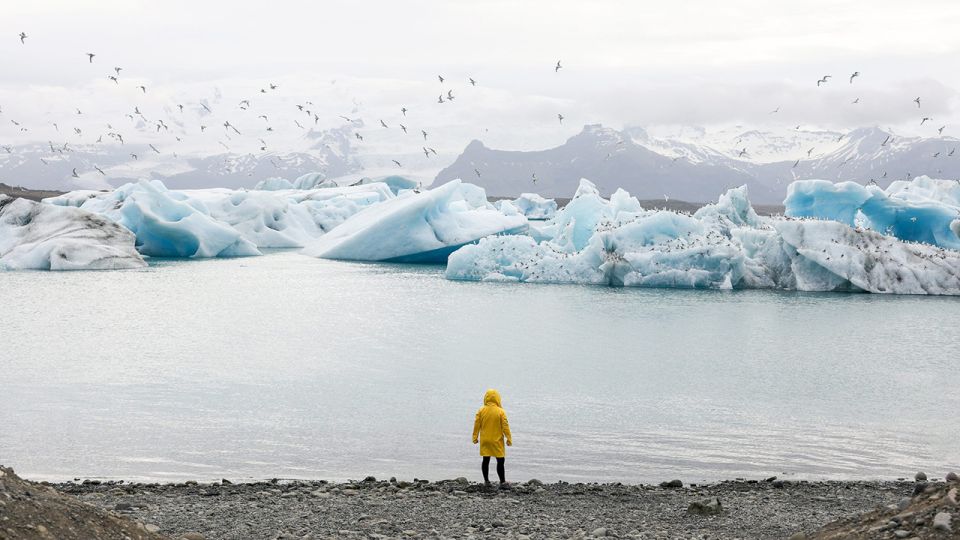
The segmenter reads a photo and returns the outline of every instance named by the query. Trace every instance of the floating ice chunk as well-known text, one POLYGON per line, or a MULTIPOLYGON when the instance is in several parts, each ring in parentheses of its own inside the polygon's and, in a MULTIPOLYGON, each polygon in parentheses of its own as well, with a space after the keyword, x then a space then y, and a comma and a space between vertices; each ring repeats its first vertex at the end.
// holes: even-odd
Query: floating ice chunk
POLYGON ((799 181, 790 184, 785 202, 786 215, 796 217, 810 217, 838 221, 851 226, 862 226, 905 240, 932 244, 953 249, 960 249, 960 182, 937 180, 922 176, 910 182, 900 181, 892 183, 885 191, 875 186, 862 186, 853 182, 843 182, 836 184, 822 180, 799 181))
POLYGON ((613 222, 622 213, 628 214, 642 211, 639 201, 622 189, 618 189, 609 201, 601 197, 595 185, 586 179, 582 179, 573 198, 564 208, 557 212, 555 216, 543 230, 545 235, 554 237, 557 244, 563 246, 565 250, 580 250, 585 247, 601 222, 613 222))
POLYGON ((94 270, 139 268, 147 265, 134 248, 135 237, 129 230, 103 217, 77 208, 53 206, 0 195, 0 269, 9 270, 37 269, 44 270, 94 270))
POLYGON ((336 182, 326 179, 326 176, 322 173, 314 172, 316 173, 307 173, 297 178, 293 183, 293 189, 308 190, 313 189, 337 187, 336 182))
POLYGON ((511 203, 515 207, 529 219, 543 220, 552 218, 556 214, 558 206, 555 200, 551 199, 547 199, 535 193, 523 193, 511 203))
POLYGON ((394 175, 384 177, 375 179, 373 179, 366 177, 362 178, 353 185, 365 185, 379 183, 387 185, 394 194, 398 194, 404 190, 411 190, 417 188, 419 184, 417 181, 402 176, 394 175))
MULTIPOLYGON (((233 228, 210 217, 205 204, 180 192, 168 190, 160 181, 141 181, 122 186, 114 191, 89 198, 81 205, 82 209, 101 214, 132 231, 136 236, 136 248, 142 255, 163 257, 220 257, 260 255, 257 246, 233 228)), ((76 201, 75 197, 66 197, 67 202, 76 201)), ((56 198, 47 201, 56 204, 60 201, 56 198)))
POLYGON ((456 180, 434 189, 416 193, 408 190, 398 198, 364 209, 327 234, 305 248, 304 254, 324 258, 369 261, 435 263, 446 263, 448 254, 460 247, 490 235, 522 232, 527 229, 527 220, 522 216, 505 216, 486 201, 482 188, 456 180))
POLYGON ((277 177, 271 177, 257 183, 253 189, 256 190, 271 191, 291 189, 294 189, 293 183, 283 178, 277 177))
POLYGON ((692 217, 668 211, 620 211, 612 218, 612 205, 595 200, 598 196, 582 184, 579 194, 583 201, 573 217, 560 212, 551 225, 565 224, 560 232, 537 240, 528 236, 489 237, 450 254, 446 274, 447 279, 596 284, 620 286, 730 289, 763 288, 810 291, 840 291, 909 294, 960 295, 960 252, 918 243, 906 243, 892 236, 856 229, 836 221, 802 221, 759 217, 751 208, 745 188, 730 189, 716 204, 704 207, 692 217), (575 245, 577 221, 596 224, 581 248, 575 245))

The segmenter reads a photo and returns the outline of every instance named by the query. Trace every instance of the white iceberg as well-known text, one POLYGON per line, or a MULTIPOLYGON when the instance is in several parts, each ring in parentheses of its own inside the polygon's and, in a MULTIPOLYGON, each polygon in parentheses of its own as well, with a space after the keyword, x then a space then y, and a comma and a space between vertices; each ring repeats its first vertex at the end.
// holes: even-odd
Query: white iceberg
POLYGON ((135 237, 129 230, 103 217, 81 209, 55 206, 0 195, 0 269, 7 270, 35 269, 40 270, 95 270, 140 268, 147 265, 134 247, 135 237))
POLYGON ((386 184, 304 190, 255 191, 220 189, 186 190, 169 190, 159 181, 141 181, 122 186, 111 192, 82 191, 70 193, 43 201, 54 205, 73 206, 100 214, 130 229, 136 236, 137 249, 144 255, 159 257, 221 257, 259 255, 259 248, 294 248, 303 246, 332 229, 363 208, 395 197, 386 184))
POLYGON ((549 219, 555 216, 558 206, 555 200, 545 198, 538 194, 534 193, 522 193, 519 197, 511 201, 505 200, 498 201, 494 204, 499 209, 508 204, 528 218, 532 220, 542 220, 549 219))
POLYGON ((280 177, 271 177, 258 182, 253 189, 260 191, 272 191, 294 189, 294 185, 290 181, 280 177))
POLYGON ((366 261, 427 263, 445 263, 450 252, 490 235, 519 233, 527 230, 527 219, 520 215, 506 216, 488 203, 482 188, 456 180, 434 189, 421 192, 405 191, 397 198, 362 210, 335 229, 306 247, 302 253, 320 258, 366 261))
POLYGON ((784 203, 786 216, 803 217, 834 220, 853 226, 858 226, 870 229, 908 241, 921 242, 954 249, 960 249, 960 182, 948 180, 937 180, 922 176, 910 181, 895 181, 885 190, 873 185, 865 186, 852 182, 833 183, 825 180, 794 181, 788 188, 788 194, 784 203))
POLYGON ((539 241, 527 236, 490 237, 451 253, 446 272, 447 279, 586 284, 640 287, 668 287, 726 289, 759 288, 811 291, 858 291, 906 294, 960 294, 960 252, 912 242, 830 221, 777 219, 758 217, 748 202, 746 186, 728 191, 713 205, 704 206, 692 216, 669 211, 644 211, 628 193, 618 191, 609 201, 602 199, 590 183, 583 180, 575 198, 541 231, 545 236, 539 241))

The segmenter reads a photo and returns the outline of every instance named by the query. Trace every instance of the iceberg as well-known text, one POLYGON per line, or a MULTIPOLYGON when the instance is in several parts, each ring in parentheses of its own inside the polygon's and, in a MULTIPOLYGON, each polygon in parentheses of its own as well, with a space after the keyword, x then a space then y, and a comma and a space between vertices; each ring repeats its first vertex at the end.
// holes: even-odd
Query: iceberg
POLYGON ((922 176, 910 181, 895 181, 885 190, 873 185, 865 186, 852 182, 833 183, 823 180, 794 181, 788 188, 788 193, 784 203, 786 216, 825 219, 870 229, 908 241, 921 242, 952 249, 960 249, 960 181, 937 180, 922 176))
POLYGON ((259 248, 299 248, 331 230, 364 207, 393 198, 393 194, 385 184, 372 184, 368 186, 326 188, 311 190, 252 191, 223 189, 181 190, 168 190, 159 180, 126 184, 111 192, 81 191, 43 200, 52 205, 76 207, 102 215, 132 231, 136 236, 136 246, 141 254, 156 257, 220 257, 260 255, 259 248))
POLYGON ((129 230, 101 216, 77 208, 52 206, 22 199, 14 199, 0 194, 0 270, 96 270, 140 268, 147 265, 134 247, 135 237, 129 230))
POLYGON ((346 260, 421 263, 445 263, 449 254, 461 247, 491 235, 523 233, 527 228, 527 219, 521 215, 506 216, 488 203, 483 188, 456 180, 434 189, 421 192, 405 191, 397 198, 365 209, 352 216, 335 229, 307 246, 302 253, 315 257, 346 260))
POLYGON ((764 289, 953 295, 960 294, 960 252, 920 243, 906 242, 898 238, 835 221, 762 218, 750 206, 746 186, 726 191, 716 204, 707 205, 692 215, 663 210, 647 212, 628 193, 619 191, 609 200, 602 199, 591 183, 583 180, 574 199, 540 230, 541 238, 524 235, 489 237, 455 251, 449 257, 445 276, 452 280, 570 283, 617 286, 725 289, 764 289))
POLYGON ((526 217, 531 220, 544 220, 552 218, 556 213, 558 207, 556 201, 552 199, 547 199, 535 193, 522 193, 518 198, 511 201, 503 200, 494 203, 499 210, 504 204, 509 204, 526 217))
POLYGON ((261 181, 256 184, 253 189, 260 191, 271 191, 295 189, 293 183, 283 178, 277 177, 272 177, 261 181))

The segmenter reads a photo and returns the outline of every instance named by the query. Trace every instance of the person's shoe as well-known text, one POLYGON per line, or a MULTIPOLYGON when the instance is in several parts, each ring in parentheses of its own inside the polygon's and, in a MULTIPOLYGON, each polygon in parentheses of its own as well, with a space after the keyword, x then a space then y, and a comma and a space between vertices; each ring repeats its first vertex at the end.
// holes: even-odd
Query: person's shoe
POLYGON ((506 482, 501 482, 498 489, 507 491, 512 490, 512 485, 506 482))

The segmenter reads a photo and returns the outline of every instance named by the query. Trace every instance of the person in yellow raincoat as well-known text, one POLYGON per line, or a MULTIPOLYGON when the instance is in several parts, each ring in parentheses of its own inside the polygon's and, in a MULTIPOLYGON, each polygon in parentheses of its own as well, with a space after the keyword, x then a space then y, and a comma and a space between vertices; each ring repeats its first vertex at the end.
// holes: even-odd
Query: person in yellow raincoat
POLYGON ((489 465, 490 457, 495 457, 497 461, 497 471, 501 489, 510 489, 505 480, 505 457, 504 438, 507 446, 512 446, 512 436, 510 431, 506 413, 501 404, 501 397, 498 391, 494 389, 488 389, 484 396, 483 405, 476 414, 473 432, 473 444, 480 444, 480 454, 482 458, 481 468, 485 484, 489 486, 489 465))

